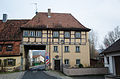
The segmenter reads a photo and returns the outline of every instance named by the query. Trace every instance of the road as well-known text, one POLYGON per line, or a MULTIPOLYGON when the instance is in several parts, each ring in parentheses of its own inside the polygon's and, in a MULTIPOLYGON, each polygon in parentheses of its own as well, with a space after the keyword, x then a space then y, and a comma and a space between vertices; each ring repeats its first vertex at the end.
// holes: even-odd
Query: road
POLYGON ((45 65, 37 65, 39 66, 35 66, 31 68, 29 69, 31 70, 25 71, 27 72, 23 75, 22 79, 57 79, 57 78, 49 75, 43 72, 44 69, 45 71, 45 65))
POLYGON ((45 73, 42 71, 28 71, 23 75, 22 79, 58 79, 56 77, 50 76, 45 73))

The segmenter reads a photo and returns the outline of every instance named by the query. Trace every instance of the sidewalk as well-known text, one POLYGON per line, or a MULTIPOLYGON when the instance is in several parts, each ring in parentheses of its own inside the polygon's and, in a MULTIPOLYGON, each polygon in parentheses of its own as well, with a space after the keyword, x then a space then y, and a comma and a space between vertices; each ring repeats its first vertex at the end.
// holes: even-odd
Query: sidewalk
POLYGON ((51 71, 44 71, 45 73, 51 76, 57 77, 57 79, 72 79, 72 78, 64 75, 64 74, 59 71, 55 71, 49 70, 51 71))
POLYGON ((25 72, 23 71, 21 72, 17 72, 5 74, 0 74, 0 79, 21 79, 25 72))

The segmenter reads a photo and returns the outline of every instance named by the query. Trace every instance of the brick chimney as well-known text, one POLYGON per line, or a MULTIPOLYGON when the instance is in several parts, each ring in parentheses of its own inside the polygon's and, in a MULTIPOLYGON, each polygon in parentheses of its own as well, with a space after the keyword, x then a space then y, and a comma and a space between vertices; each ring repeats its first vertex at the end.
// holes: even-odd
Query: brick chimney
POLYGON ((51 18, 51 9, 48 9, 48 18, 51 18))
POLYGON ((6 22, 7 20, 7 14, 3 14, 3 20, 1 21, 6 22))

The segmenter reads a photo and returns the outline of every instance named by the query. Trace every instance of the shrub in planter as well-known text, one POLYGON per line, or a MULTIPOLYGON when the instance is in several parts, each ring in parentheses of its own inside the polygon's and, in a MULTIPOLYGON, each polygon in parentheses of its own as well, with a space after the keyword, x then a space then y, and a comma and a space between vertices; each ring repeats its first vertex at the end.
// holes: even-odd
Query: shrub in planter
POLYGON ((79 64, 79 68, 83 68, 83 65, 81 64, 79 64))

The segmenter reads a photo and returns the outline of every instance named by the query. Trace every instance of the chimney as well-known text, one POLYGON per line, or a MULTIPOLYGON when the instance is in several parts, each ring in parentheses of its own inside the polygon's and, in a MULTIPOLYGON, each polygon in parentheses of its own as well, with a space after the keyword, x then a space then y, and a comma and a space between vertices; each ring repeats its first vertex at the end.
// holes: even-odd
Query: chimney
POLYGON ((3 22, 6 22, 7 20, 7 14, 3 14, 3 22))
POLYGON ((48 18, 52 17, 51 16, 51 9, 48 9, 48 18))

